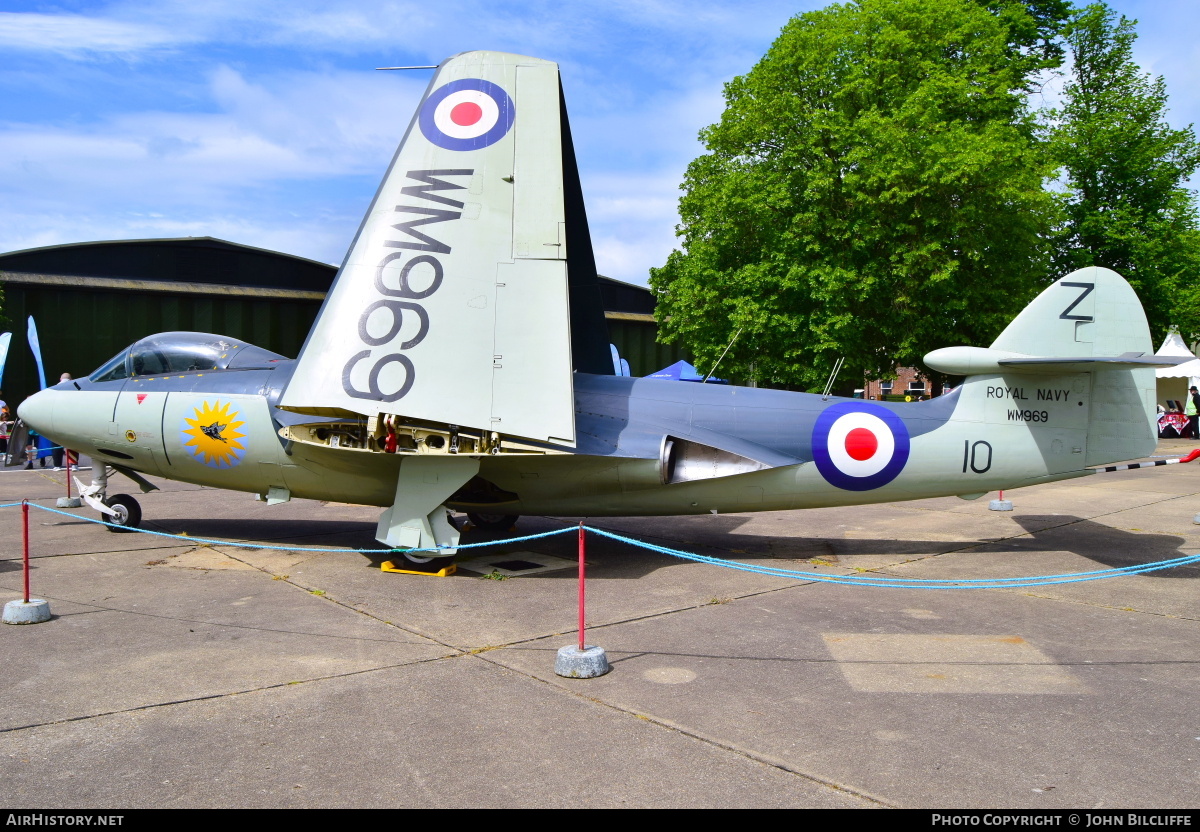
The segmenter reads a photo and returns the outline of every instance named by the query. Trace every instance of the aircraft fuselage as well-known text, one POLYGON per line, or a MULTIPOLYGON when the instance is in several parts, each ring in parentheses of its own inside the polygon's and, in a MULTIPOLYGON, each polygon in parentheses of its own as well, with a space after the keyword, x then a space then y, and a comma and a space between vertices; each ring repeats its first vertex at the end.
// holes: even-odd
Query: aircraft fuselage
MULTIPOLYGON (((1036 377, 979 376, 951 394, 926 402, 880 403, 774 390, 575 373, 577 443, 573 450, 533 444, 513 452, 461 453, 479 459, 478 477, 446 503, 452 508, 510 514, 660 515, 769 510, 870 503, 948 495, 980 495, 988 491, 1085 474, 1090 375, 1036 377)), ((397 474, 406 457, 450 455, 431 440, 387 451, 384 441, 365 435, 368 419, 315 418, 281 410, 275 405, 295 363, 277 360, 272 368, 231 369, 138 376, 109 382, 66 382, 46 391, 22 412, 50 438, 117 468, 202 485, 271 495, 383 506, 392 504, 397 474)))

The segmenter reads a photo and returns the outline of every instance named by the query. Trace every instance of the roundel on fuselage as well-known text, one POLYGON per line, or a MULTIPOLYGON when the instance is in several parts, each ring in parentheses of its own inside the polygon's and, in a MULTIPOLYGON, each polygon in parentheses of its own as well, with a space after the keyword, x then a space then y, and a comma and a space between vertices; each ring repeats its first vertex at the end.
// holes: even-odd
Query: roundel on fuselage
POLYGON ((422 134, 432 143, 446 150, 465 151, 486 148, 503 138, 511 128, 515 119, 515 108, 509 95, 498 85, 482 79, 460 79, 446 84, 434 91, 422 105, 419 116, 419 124, 422 134))
POLYGON ((908 461, 910 446, 909 434, 902 420, 889 409, 866 402, 842 402, 829 407, 819 415, 813 428, 812 443, 814 461, 820 474, 831 484, 844 490, 857 491, 873 490, 889 483, 897 477, 908 461))

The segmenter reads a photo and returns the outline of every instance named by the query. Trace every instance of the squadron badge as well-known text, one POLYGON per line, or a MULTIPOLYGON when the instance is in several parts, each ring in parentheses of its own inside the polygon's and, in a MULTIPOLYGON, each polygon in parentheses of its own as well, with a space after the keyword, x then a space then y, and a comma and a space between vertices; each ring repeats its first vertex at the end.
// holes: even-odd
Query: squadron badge
POLYGON ((195 406, 192 417, 185 416, 181 428, 181 441, 184 449, 195 461, 212 468, 231 468, 239 465, 248 449, 243 442, 248 435, 240 430, 246 422, 238 419, 239 413, 233 409, 232 402, 222 404, 219 400, 213 402, 205 401, 195 406))

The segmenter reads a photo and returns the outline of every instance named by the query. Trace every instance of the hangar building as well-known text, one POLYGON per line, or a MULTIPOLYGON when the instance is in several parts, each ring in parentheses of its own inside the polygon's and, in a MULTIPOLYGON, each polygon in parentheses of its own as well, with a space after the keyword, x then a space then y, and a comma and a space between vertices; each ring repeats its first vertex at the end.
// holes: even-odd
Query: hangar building
MULTIPOLYGON (((3 328, 13 333, 2 384, 5 400, 14 405, 39 388, 36 367, 26 339, 26 318, 33 315, 38 331, 48 384, 54 384, 64 371, 78 377, 88 374, 135 340, 161 331, 190 330, 232 336, 293 358, 298 353, 338 269, 329 264, 207 237, 67 244, 0 254, 0 285, 3 289, 3 328)), ((683 353, 676 347, 655 343, 654 298, 647 289, 600 277, 600 290, 611 339, 630 363, 633 375, 646 375, 677 360, 683 353)))

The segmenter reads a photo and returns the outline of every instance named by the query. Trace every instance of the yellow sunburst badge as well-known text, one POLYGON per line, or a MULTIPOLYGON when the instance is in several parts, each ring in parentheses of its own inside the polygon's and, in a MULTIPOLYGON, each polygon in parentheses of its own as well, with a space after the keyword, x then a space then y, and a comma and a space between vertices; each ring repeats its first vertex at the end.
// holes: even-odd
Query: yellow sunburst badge
POLYGON ((212 468, 232 468, 241 463, 248 446, 240 440, 247 440, 247 434, 240 430, 246 422, 238 419, 239 412, 233 409, 233 402, 222 403, 218 400, 213 402, 205 401, 195 406, 192 418, 185 416, 181 428, 181 439, 184 448, 195 461, 212 468))

